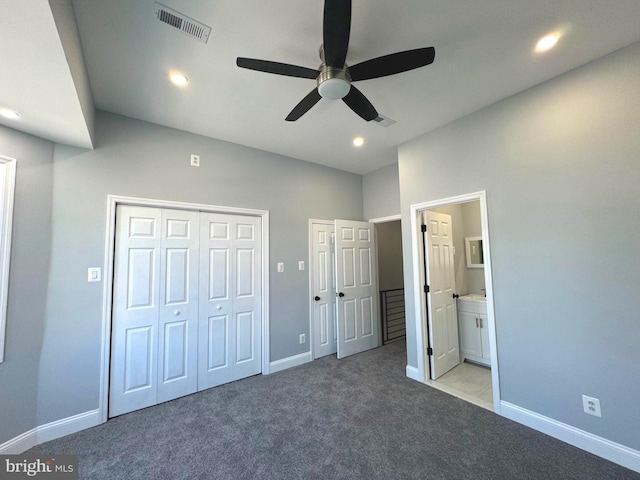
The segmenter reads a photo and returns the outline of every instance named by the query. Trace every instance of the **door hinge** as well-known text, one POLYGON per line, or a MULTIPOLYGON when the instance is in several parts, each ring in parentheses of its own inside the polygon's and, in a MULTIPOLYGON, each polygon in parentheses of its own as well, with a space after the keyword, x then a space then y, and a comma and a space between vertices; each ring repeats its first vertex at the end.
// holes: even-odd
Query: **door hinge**
POLYGON ((427 354, 428 356, 432 356, 433 354, 433 349, 430 347, 428 347, 427 350, 427 354))
POLYGON ((426 231, 427 233, 427 228, 426 224, 422 224, 424 225, 421 225, 421 232, 425 233, 426 231))
POLYGON ((428 285, 424 285, 424 293, 429 293, 430 289, 428 285))

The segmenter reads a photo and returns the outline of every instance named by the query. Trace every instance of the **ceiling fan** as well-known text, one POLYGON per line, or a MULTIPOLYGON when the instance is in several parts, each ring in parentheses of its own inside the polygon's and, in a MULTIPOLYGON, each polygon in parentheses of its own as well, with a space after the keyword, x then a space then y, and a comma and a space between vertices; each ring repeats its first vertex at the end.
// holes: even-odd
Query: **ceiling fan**
POLYGON ((236 63, 238 67, 280 75, 317 80, 317 87, 313 90, 296 105, 286 118, 287 121, 296 121, 309 110, 322 98, 341 99, 357 114, 368 122, 378 117, 377 111, 360 90, 353 86, 352 82, 383 77, 407 71, 431 64, 435 56, 435 48, 429 47, 404 51, 379 57, 350 66, 346 62, 351 22, 351 0, 325 0, 323 23, 323 44, 320 49, 321 66, 317 69, 276 62, 242 57, 238 57, 236 63))

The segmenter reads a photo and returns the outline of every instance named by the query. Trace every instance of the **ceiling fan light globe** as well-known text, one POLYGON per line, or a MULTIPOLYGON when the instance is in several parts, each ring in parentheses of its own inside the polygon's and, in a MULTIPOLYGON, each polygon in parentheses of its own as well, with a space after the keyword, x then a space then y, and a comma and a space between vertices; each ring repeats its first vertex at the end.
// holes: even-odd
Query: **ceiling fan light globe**
POLYGON ((330 99, 340 99, 346 96, 349 92, 351 86, 349 82, 343 79, 339 78, 331 78, 324 81, 318 86, 318 90, 320 94, 323 98, 330 99))

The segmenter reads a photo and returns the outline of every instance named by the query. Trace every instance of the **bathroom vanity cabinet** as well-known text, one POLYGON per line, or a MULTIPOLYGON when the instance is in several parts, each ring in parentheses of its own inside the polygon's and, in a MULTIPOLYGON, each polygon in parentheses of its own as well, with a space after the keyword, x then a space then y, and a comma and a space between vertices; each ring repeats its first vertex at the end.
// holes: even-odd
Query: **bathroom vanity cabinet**
POLYGON ((468 359, 471 361, 490 366, 490 362, 488 334, 486 299, 477 295, 460 296, 457 301, 458 318, 459 326, 461 361, 468 359))

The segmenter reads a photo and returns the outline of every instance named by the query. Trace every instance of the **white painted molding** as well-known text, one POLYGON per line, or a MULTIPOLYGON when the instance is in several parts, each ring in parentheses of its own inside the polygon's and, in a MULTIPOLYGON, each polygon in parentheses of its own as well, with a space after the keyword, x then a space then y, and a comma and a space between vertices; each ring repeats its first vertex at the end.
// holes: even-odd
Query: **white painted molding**
POLYGON ((406 367, 406 376, 411 379, 417 381, 421 383, 424 383, 424 379, 420 374, 420 372, 418 368, 408 365, 406 367))
POLYGON ((10 258, 12 231, 12 223, 15 187, 16 165, 16 160, 12 158, 0 155, 0 364, 4 359, 4 353, 8 298, 10 258))
POLYGON ((383 217, 379 217, 371 219, 368 220, 369 223, 384 223, 401 220, 401 214, 394 214, 396 215, 392 215, 383 217))
POLYGON ((274 361, 270 363, 270 373, 274 373, 290 368, 304 364, 313 361, 312 355, 310 351, 296 355, 292 356, 282 359, 274 361))
POLYGON ((20 454, 37 445, 37 428, 34 428, 0 445, 0 454, 6 455, 15 454, 20 454))
POLYGON ((0 445, 0 454, 20 454, 31 448, 42 443, 56 439, 101 424, 100 410, 96 409, 59 420, 34 428, 0 445))
POLYGON ((501 415, 514 421, 551 436, 557 439, 632 470, 640 473, 640 451, 633 449, 563 423, 502 400, 501 405, 501 415))

